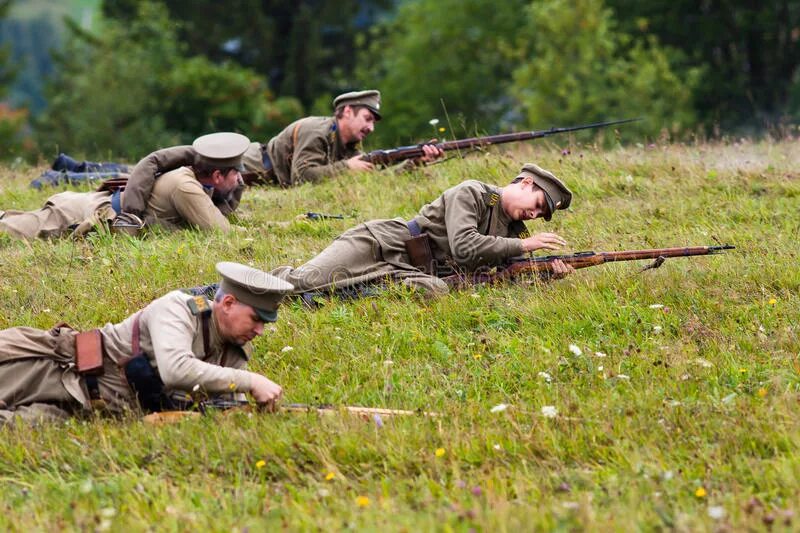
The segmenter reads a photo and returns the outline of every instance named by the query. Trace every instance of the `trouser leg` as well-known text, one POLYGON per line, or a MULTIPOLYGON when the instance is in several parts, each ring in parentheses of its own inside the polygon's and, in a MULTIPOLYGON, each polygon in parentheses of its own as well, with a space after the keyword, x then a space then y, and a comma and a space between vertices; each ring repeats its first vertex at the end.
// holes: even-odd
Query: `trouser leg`
POLYGON ((81 409, 81 405, 64 387, 62 379, 67 370, 64 366, 50 359, 42 358, 11 360, 0 365, 0 400, 4 405, 0 412, 0 423, 9 421, 18 416, 25 420, 65 419, 70 413, 81 409))

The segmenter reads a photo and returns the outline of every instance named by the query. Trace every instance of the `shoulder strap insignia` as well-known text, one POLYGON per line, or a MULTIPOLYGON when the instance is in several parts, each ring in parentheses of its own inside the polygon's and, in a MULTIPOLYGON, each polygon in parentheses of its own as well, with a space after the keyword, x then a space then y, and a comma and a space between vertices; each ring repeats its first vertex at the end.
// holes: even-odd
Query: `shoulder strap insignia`
POLYGON ((490 207, 497 205, 500 199, 500 195, 498 193, 491 191, 486 191, 484 194, 484 200, 487 206, 490 207))
POLYGON ((186 301, 189 308, 193 315, 199 315, 209 313, 211 312, 210 302, 203 296, 198 295, 186 301))
POLYGON ((522 239, 526 238, 530 236, 530 234, 524 222, 520 221, 513 221, 509 226, 509 231, 510 235, 515 236, 522 239))

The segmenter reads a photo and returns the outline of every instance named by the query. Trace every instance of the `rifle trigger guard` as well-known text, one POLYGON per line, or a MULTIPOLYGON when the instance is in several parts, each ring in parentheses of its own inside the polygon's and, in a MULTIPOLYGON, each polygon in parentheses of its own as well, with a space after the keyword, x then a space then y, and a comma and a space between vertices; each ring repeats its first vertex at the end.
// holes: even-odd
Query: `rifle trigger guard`
POLYGON ((645 271, 649 269, 656 269, 662 266, 666 259, 667 258, 663 256, 659 256, 650 264, 644 267, 640 270, 640 273, 645 271))

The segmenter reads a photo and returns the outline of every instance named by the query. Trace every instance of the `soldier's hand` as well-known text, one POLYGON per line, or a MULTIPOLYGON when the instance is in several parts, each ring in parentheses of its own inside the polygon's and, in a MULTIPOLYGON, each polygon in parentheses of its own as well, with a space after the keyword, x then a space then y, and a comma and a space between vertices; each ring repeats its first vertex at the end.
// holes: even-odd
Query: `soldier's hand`
POLYGON ((265 377, 259 374, 253 374, 251 385, 251 394, 256 402, 262 405, 268 410, 272 412, 276 411, 282 394, 282 388, 277 384, 265 377))
POLYGON ((360 155, 346 160, 346 164, 349 169, 357 171, 370 171, 374 169, 374 165, 371 163, 362 159, 360 155))
POLYGON ((523 246, 523 250, 527 252, 542 249, 555 250, 566 245, 567 243, 563 238, 556 234, 552 233, 538 233, 522 240, 523 246))
POLYGON ((444 157, 444 151, 433 143, 438 143, 438 139, 431 139, 428 144, 421 145, 425 155, 418 160, 424 163, 428 163, 440 158, 444 157))
POLYGON ((559 279, 563 278, 568 275, 575 272, 575 270, 572 266, 565 263, 562 260, 558 259, 552 262, 551 265, 552 269, 549 273, 549 279, 559 279))

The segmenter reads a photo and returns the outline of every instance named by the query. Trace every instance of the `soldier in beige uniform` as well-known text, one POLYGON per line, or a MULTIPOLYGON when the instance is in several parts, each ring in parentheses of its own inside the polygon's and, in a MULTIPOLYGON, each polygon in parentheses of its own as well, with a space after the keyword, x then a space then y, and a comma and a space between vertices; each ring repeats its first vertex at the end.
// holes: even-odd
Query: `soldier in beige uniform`
MULTIPOLYGON (((240 171, 242 155, 251 142, 245 136, 233 133, 217 133, 199 137, 192 146, 197 156, 193 167, 180 167, 164 175, 148 195, 147 207, 142 216, 147 223, 161 225, 169 229, 184 227, 229 230, 230 225, 226 217, 234 207, 226 200, 232 192, 243 187, 240 171), (214 195, 224 199, 215 204, 214 195)), ((111 221, 121 210, 126 191, 107 191, 82 193, 67 191, 50 196, 42 209, 28 212, 7 212, 0 220, 0 231, 18 238, 54 237, 68 234, 83 235, 98 224, 111 221)))
MULTIPOLYGON (((293 284, 297 292, 328 291, 391 280, 439 294, 447 292, 448 287, 441 277, 500 265, 509 259, 539 249, 555 249, 567 243, 554 233, 540 233, 530 237, 523 221, 543 217, 549 221, 556 210, 568 208, 572 195, 570 190, 551 173, 533 164, 526 164, 512 183, 503 188, 473 180, 466 181, 446 191, 432 203, 425 205, 414 219, 407 221, 400 218, 367 222, 347 231, 316 257, 298 268, 284 267, 273 270, 272 274, 293 284), (413 259, 405 242, 427 234, 428 258, 413 259)), ((572 268, 557 260, 554 264, 554 274, 558 277, 571 272, 572 268)))
POLYGON ((276 321, 278 304, 293 286, 264 272, 237 263, 219 263, 216 268, 223 280, 213 302, 178 291, 170 292, 121 322, 80 334, 66 326, 57 326, 48 331, 25 327, 17 327, 0 331, 0 424, 18 416, 24 419, 59 418, 90 412, 101 405, 105 412, 156 411, 173 407, 170 402, 177 392, 197 396, 250 393, 254 400, 274 408, 282 388, 265 377, 245 369, 252 350, 250 340, 264 332, 264 323, 276 321))
MULTIPOLYGON (((342 94, 333 100, 334 116, 326 117, 306 117, 293 122, 266 144, 251 143, 243 156, 244 176, 247 183, 264 183, 287 187, 309 182, 315 183, 338 174, 346 170, 369 171, 375 169, 372 164, 361 159, 361 143, 373 130, 376 122, 381 119, 379 90, 369 90, 342 94)), ((182 165, 191 165, 197 153, 189 146, 179 146, 156 151, 139 161, 131 172, 122 206, 123 211, 140 216, 145 208, 145 202, 159 175, 182 165)), ((419 162, 427 162, 441 157, 444 152, 432 145, 424 145, 423 149, 426 155, 419 162)))

